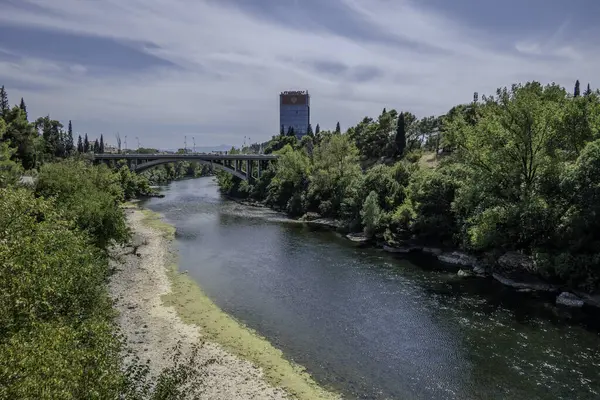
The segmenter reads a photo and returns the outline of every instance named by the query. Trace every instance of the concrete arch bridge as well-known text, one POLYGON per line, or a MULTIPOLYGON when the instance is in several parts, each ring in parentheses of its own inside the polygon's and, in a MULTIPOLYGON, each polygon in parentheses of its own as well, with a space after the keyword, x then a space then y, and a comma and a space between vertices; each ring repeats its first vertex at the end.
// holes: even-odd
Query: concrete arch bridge
POLYGON ((276 161, 277 156, 270 154, 266 155, 250 154, 206 154, 196 153, 194 154, 94 154, 92 158, 93 162, 103 162, 109 164, 113 164, 120 160, 125 160, 129 166, 131 170, 138 173, 158 165, 183 161, 191 161, 209 165, 214 169, 220 169, 229 173, 243 180, 248 181, 260 178, 263 171, 267 168, 269 163, 276 161))

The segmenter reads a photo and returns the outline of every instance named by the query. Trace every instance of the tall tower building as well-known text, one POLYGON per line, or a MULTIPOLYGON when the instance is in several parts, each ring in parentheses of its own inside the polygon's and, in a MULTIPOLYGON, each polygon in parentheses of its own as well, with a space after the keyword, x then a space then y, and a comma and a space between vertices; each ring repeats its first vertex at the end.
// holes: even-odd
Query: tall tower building
POLYGON ((310 97, 307 91, 285 91, 280 93, 280 124, 279 131, 283 130, 284 134, 288 134, 290 128, 293 129, 294 134, 299 138, 306 135, 310 121, 310 97))

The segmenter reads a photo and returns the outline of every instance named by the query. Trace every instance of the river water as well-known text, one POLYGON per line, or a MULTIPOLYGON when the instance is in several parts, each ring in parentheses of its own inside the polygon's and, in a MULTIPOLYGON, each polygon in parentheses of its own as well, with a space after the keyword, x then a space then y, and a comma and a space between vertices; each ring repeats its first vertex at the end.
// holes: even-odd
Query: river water
POLYGON ((550 299, 531 293, 519 293, 490 279, 458 278, 455 268, 446 267, 430 259, 404 259, 377 249, 357 247, 333 232, 315 230, 286 220, 270 210, 244 206, 221 198, 216 183, 211 177, 175 182, 164 188, 165 197, 150 199, 143 206, 161 213, 176 227, 181 270, 187 270, 211 299, 225 311, 266 337, 290 359, 306 368, 320 384, 355 399, 600 399, 600 339, 597 315, 582 314, 573 316, 553 307, 550 299))

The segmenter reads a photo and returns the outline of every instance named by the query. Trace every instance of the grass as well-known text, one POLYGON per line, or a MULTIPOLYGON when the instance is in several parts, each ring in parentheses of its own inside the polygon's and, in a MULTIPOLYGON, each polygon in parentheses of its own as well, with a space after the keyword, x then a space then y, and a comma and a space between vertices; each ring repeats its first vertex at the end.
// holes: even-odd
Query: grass
POLYGON ((439 158, 437 156, 435 152, 425 152, 421 157, 418 162, 420 167, 423 168, 436 168, 439 162, 439 158))

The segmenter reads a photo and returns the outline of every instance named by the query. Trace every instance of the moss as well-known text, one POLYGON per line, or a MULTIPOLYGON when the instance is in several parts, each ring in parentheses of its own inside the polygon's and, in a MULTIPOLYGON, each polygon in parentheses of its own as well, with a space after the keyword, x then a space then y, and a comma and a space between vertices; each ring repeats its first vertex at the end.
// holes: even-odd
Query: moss
POLYGON ((160 214, 144 209, 139 210, 143 213, 144 217, 143 222, 145 225, 150 227, 161 232, 164 237, 171 239, 175 236, 175 227, 167 223, 162 220, 160 214))
MULTIPOLYGON (((218 343, 230 352, 250 361, 263 369, 265 378, 271 385, 284 388, 286 392, 298 399, 338 399, 340 396, 319 386, 302 367, 287 360, 282 352, 274 347, 269 341, 262 337, 254 331, 225 313, 210 300, 192 278, 185 274, 179 273, 176 261, 177 255, 172 252, 172 259, 168 268, 167 273, 172 285, 171 292, 161 297, 164 303, 175 308, 184 322, 199 326, 204 337, 208 340, 218 343)), ((144 221, 147 225, 173 237, 174 228, 161 220, 159 215, 147 210, 142 210, 146 216, 144 221)))

